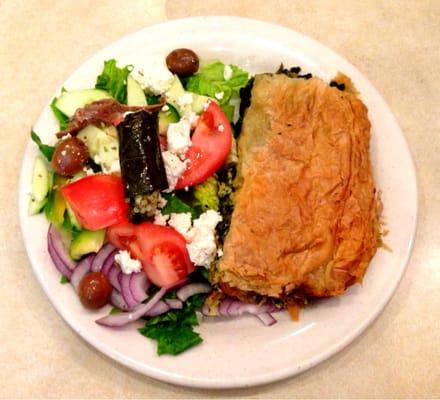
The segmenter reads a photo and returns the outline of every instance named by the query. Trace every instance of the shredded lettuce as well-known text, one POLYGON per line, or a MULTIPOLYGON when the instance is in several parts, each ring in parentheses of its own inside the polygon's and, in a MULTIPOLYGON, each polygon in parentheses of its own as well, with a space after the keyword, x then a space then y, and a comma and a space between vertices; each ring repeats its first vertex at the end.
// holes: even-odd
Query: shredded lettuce
POLYGON ((45 156, 48 161, 51 161, 53 153, 56 147, 43 144, 39 136, 32 130, 31 133, 31 139, 36 143, 39 148, 40 152, 45 156))
POLYGON ((189 298, 184 304, 183 310, 171 310, 164 314, 152 318, 147 321, 144 327, 137 329, 142 335, 157 341, 157 351, 158 355, 168 354, 177 355, 190 348, 202 342, 203 340, 198 333, 193 330, 193 326, 199 325, 195 310, 199 309, 203 305, 206 295, 204 294, 198 294, 189 298))
POLYGON ((115 59, 111 59, 104 62, 104 67, 102 73, 98 76, 96 81, 95 88, 105 90, 119 102, 126 105, 127 99, 127 78, 132 69, 132 65, 128 65, 122 68, 117 67, 117 63, 115 59))
POLYGON ((245 87, 249 79, 249 73, 234 65, 229 65, 232 71, 232 75, 229 79, 225 79, 225 64, 219 61, 215 61, 203 67, 194 75, 188 78, 185 83, 186 89, 191 92, 211 97, 217 99, 220 105, 230 121, 232 121, 234 112, 234 106, 230 104, 230 100, 239 98, 239 92, 240 88, 245 87))

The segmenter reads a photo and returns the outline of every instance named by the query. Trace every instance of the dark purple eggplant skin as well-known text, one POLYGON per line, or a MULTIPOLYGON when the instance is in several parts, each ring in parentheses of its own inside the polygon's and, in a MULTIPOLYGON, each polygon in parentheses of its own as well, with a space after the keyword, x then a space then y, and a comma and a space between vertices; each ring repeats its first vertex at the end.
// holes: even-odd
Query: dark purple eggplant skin
POLYGON ((122 179, 124 183, 125 193, 126 197, 131 200, 140 195, 146 195, 151 194, 156 191, 161 191, 168 188, 168 184, 164 165, 161 152, 158 130, 158 110, 156 111, 140 111, 128 114, 124 119, 117 127, 119 142, 119 155, 122 179))

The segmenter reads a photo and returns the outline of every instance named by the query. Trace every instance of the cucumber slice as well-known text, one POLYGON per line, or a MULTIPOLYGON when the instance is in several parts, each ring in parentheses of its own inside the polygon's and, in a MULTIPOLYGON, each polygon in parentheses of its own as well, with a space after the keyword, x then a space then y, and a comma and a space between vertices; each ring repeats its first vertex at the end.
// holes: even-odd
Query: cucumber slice
POLYGON ((74 228, 78 230, 82 230, 82 226, 81 225, 77 219, 72 209, 68 203, 66 201, 66 205, 67 217, 69 218, 70 222, 74 228))
POLYGON ((127 78, 127 105, 132 106, 142 106, 147 105, 147 102, 145 94, 140 85, 133 77, 129 75, 127 78))
POLYGON ((178 122, 180 120, 180 116, 178 112, 172 105, 168 103, 167 105, 169 109, 165 111, 161 110, 158 115, 159 134, 164 135, 166 135, 169 124, 178 122))
POLYGON ((199 95, 194 93, 191 93, 192 97, 192 104, 179 105, 179 99, 184 95, 189 92, 185 91, 182 84, 177 76, 175 76, 171 86, 165 94, 168 103, 172 104, 179 112, 181 114, 191 111, 199 115, 203 110, 204 106, 208 100, 216 101, 206 96, 199 95))
POLYGON ((41 212, 44 207, 47 203, 48 199, 46 198, 45 198, 41 201, 37 201, 31 197, 29 204, 28 213, 30 215, 35 215, 41 212))
POLYGON ((77 109, 83 107, 88 104, 98 100, 112 98, 107 92, 99 89, 83 89, 81 90, 74 90, 65 92, 56 100, 55 105, 58 109, 70 118, 72 117, 77 109))
POLYGON ((36 157, 33 170, 31 190, 31 197, 28 210, 30 215, 33 215, 39 212, 43 208, 47 201, 47 196, 50 191, 52 187, 53 173, 49 171, 45 161, 40 157, 36 157))
POLYGON ((72 241, 70 245, 69 254, 73 260, 77 260, 86 254, 94 252, 98 252, 104 243, 106 230, 102 229, 97 231, 90 231, 84 230, 79 233, 72 241))

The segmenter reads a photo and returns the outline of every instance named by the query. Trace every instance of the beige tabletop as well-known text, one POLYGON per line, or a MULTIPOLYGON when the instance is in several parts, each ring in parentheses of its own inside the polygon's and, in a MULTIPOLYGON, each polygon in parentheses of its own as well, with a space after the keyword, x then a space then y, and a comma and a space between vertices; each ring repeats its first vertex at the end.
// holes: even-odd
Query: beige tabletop
POLYGON ((279 0, 175 0, 171 1, 111 0, 0 0, 0 147, 3 172, 0 176, 0 261, 0 398, 7 398, 171 398, 244 397, 248 398, 335 397, 440 397, 440 145, 440 1, 326 0, 299 1, 279 0), (270 21, 295 29, 318 40, 343 55, 367 76, 383 96, 398 120, 409 143, 418 171, 420 208, 418 232, 413 254, 406 273, 397 291, 385 310, 363 335, 337 355, 299 376, 265 386, 242 390, 210 391, 187 389, 159 382, 133 372, 111 360, 88 345, 68 327, 51 305, 31 270, 20 235, 17 206, 17 187, 20 163, 30 128, 53 92, 73 70, 99 49, 126 34, 156 22, 196 15, 235 15, 270 21))

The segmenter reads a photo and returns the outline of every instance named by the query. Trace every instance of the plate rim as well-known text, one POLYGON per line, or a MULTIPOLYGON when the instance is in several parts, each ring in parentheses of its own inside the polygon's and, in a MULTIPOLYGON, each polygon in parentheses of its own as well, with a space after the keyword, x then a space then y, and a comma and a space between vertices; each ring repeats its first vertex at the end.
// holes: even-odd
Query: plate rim
POLYGON ((74 325, 58 302, 52 301, 47 283, 38 271, 37 262, 33 260, 25 235, 24 225, 27 217, 27 210, 22 206, 21 199, 25 191, 25 161, 28 150, 32 143, 30 138, 25 147, 21 162, 18 189, 18 197, 20 229, 27 256, 35 276, 50 302, 66 324, 86 342, 113 360, 139 373, 161 381, 188 387, 219 389, 252 387, 262 385, 292 377, 309 369, 336 354, 346 347, 358 337, 376 320, 395 293, 408 266, 414 245, 416 236, 419 217, 419 185, 415 163, 407 140, 396 118, 383 98, 376 88, 361 71, 356 68, 350 61, 329 47, 303 33, 287 27, 262 20, 233 16, 200 16, 169 20, 148 26, 127 34, 103 47, 79 63, 64 81, 57 88, 55 92, 45 104, 35 121, 39 120, 52 99, 58 92, 63 83, 71 79, 78 69, 95 58, 99 57, 121 43, 130 41, 134 37, 159 27, 176 26, 180 24, 187 24, 210 21, 214 23, 220 23, 224 21, 235 24, 255 24, 265 28, 275 29, 287 35, 295 34, 306 42, 306 47, 310 44, 323 49, 337 59, 347 64, 363 78, 376 99, 380 102, 380 106, 386 113, 390 121, 399 132, 405 146, 411 168, 411 176, 407 178, 412 181, 415 189, 414 198, 415 213, 409 239, 401 266, 400 275, 384 296, 369 313, 368 317, 352 331, 345 335, 334 345, 327 350, 309 358, 308 362, 304 362, 298 366, 284 368, 276 371, 257 375, 245 381, 239 378, 233 381, 203 379, 171 374, 164 370, 149 368, 148 363, 141 363, 122 354, 110 346, 96 340, 74 325))

